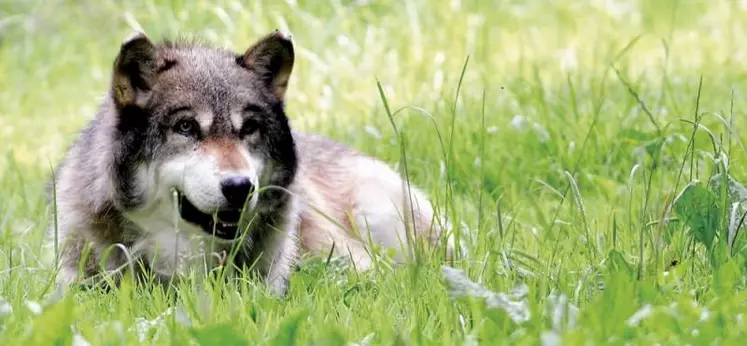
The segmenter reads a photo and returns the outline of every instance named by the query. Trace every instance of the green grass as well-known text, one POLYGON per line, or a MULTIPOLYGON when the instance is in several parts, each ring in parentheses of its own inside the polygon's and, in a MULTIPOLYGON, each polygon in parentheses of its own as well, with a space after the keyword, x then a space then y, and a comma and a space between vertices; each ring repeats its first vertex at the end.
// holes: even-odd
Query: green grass
POLYGON ((738 224, 741 212, 729 215, 733 194, 706 185, 714 174, 726 171, 735 181, 747 182, 744 109, 747 86, 747 3, 743 1, 572 1, 479 1, 475 0, 353 1, 77 1, 1 0, 0 5, 0 299, 0 344, 189 344, 229 344, 242 340, 261 345, 442 344, 604 344, 737 345, 747 338, 747 249, 747 236, 743 230, 729 251, 725 235, 738 224), (382 266, 360 275, 333 262, 309 261, 293 278, 287 299, 273 299, 259 283, 184 286, 174 307, 161 291, 127 285, 111 293, 74 291, 56 300, 50 283, 55 251, 42 240, 49 212, 43 189, 52 167, 96 108, 108 85, 109 71, 122 39, 137 25, 155 38, 183 33, 199 36, 239 51, 276 27, 293 32, 298 58, 289 90, 287 110, 296 128, 325 134, 402 168, 401 138, 404 142, 408 175, 413 182, 423 187, 457 227, 466 250, 451 264, 481 286, 448 281, 438 258, 394 269, 382 266), (392 111, 400 110, 390 122, 380 90, 392 111), (704 183, 687 189, 677 204, 673 202, 694 179, 704 183))

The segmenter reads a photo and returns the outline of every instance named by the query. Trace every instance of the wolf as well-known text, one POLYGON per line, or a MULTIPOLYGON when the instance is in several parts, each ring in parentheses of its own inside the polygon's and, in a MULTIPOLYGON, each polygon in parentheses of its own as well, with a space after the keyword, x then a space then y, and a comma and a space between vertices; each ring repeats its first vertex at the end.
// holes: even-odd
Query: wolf
MULTIPOLYGON (((135 32, 122 42, 113 64, 110 86, 96 114, 80 132, 55 170, 49 199, 55 207, 49 232, 58 236, 60 255, 57 282, 63 286, 113 273, 120 278, 125 267, 165 282, 184 275, 192 268, 214 269, 228 264, 236 268, 249 268, 267 283, 271 294, 285 295, 291 274, 302 257, 335 253, 349 258, 357 270, 367 270, 373 265, 372 245, 395 248, 399 262, 418 239, 427 245, 439 244, 446 227, 437 221, 428 196, 385 163, 323 136, 293 130, 285 112, 286 92, 294 65, 294 47, 290 35, 276 30, 257 40, 242 54, 194 40, 165 40, 155 43, 142 32, 135 32)), ((444 251, 450 256, 454 245, 449 240, 444 251)))

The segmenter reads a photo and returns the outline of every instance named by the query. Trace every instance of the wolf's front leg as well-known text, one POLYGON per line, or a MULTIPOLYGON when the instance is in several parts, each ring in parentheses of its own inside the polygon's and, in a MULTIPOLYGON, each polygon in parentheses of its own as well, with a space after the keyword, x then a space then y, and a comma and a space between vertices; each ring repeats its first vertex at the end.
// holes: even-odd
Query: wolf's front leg
POLYGON ((281 297, 285 295, 287 291, 289 281, 295 264, 299 257, 298 234, 297 222, 292 218, 275 227, 270 227, 267 231, 266 237, 262 242, 262 249, 257 249, 261 257, 259 262, 261 265, 260 270, 264 275, 266 282, 269 287, 270 291, 274 296, 281 297))
POLYGON ((124 248, 113 244, 95 243, 85 236, 86 232, 93 233, 93 228, 85 228, 81 226, 74 232, 66 232, 60 245, 60 270, 56 278, 57 285, 64 289, 77 284, 88 287, 110 288, 104 279, 109 278, 113 284, 118 285, 124 269, 128 264, 128 259, 122 250, 124 248))

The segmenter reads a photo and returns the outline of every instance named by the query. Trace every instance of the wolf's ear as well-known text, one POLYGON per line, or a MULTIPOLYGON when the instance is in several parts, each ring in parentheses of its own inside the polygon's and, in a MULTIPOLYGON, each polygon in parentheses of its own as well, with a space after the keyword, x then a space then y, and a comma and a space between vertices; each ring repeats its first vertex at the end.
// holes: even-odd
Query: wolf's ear
POLYGON ((252 46, 246 52, 239 60, 241 65, 257 74, 265 84, 277 96, 280 101, 284 100, 285 94, 294 63, 294 50, 290 35, 282 33, 278 30, 277 30, 261 39, 252 46))
POLYGON ((155 80, 157 65, 156 49, 152 42, 142 32, 136 32, 124 40, 121 46, 120 51, 114 62, 112 85, 114 99, 118 107, 121 108, 130 105, 144 106, 149 96, 155 80))

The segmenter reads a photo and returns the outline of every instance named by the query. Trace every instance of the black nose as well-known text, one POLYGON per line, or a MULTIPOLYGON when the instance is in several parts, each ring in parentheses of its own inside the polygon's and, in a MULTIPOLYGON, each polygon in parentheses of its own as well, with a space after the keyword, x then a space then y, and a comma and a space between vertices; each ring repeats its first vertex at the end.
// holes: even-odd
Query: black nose
POLYGON ((224 179, 221 183, 221 189, 222 193, 228 202, 233 206, 238 207, 242 207, 253 187, 253 186, 249 178, 245 176, 234 176, 224 179))

